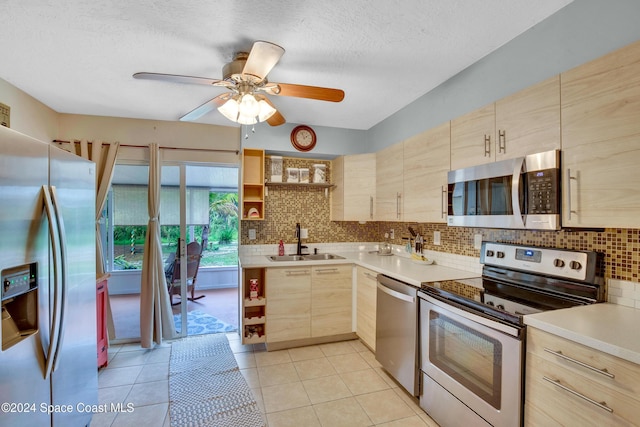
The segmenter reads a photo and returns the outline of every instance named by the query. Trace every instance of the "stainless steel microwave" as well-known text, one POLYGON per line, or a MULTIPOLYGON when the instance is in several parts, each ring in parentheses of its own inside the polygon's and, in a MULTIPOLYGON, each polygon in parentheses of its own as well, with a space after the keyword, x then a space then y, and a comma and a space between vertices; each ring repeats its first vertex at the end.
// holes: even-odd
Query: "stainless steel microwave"
POLYGON ((561 199, 560 150, 545 152, 481 165, 448 172, 448 209, 447 222, 449 226, 457 226, 514 229, 557 230, 561 228, 561 217, 560 213, 561 199))

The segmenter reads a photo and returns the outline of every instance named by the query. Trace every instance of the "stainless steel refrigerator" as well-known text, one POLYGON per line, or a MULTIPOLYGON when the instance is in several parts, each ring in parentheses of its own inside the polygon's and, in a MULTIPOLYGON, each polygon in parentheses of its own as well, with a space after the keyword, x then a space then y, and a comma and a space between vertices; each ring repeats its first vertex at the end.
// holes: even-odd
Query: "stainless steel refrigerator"
POLYGON ((0 125, 0 260, 2 307, 2 346, 0 350, 0 426, 84 426, 89 424, 97 402, 95 247, 95 165, 79 157, 0 125))

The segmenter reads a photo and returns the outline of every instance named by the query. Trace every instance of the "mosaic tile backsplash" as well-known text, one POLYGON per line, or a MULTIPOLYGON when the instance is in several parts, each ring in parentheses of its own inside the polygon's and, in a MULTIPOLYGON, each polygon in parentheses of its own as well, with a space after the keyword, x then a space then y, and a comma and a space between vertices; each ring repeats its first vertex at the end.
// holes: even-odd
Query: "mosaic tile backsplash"
MULTIPOLYGON (((241 221, 241 232, 240 241, 242 245, 265 244, 277 244, 281 238, 285 244, 295 243, 295 224, 300 223, 302 228, 308 228, 308 239, 303 240, 305 244, 329 242, 378 242, 384 240, 384 233, 394 229, 393 244, 402 245, 409 235, 408 226, 425 237, 424 249, 474 257, 479 257, 479 250, 474 249, 474 235, 481 234, 483 240, 538 246, 597 251, 604 254, 602 270, 605 278, 640 283, 640 229, 606 229, 602 231, 579 231, 571 230, 549 231, 531 231, 453 227, 437 223, 367 222, 368 223, 330 221, 330 197, 326 197, 323 188, 276 186, 268 186, 268 194, 266 198, 266 215, 263 221, 241 221), (441 245, 433 245, 434 231, 440 231, 441 245), (248 240, 249 228, 256 230, 256 240, 248 240)), ((328 182, 331 182, 330 161, 284 158, 284 167, 312 168, 314 163, 326 163, 328 182)), ((268 159, 265 171, 271 170, 268 159)))

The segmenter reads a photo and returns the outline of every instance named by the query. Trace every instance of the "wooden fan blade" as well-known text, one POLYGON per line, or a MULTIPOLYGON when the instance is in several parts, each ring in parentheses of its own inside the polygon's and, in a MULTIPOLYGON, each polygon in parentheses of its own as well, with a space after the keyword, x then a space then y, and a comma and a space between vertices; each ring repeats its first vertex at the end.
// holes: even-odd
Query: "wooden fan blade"
POLYGON ((282 47, 272 43, 263 41, 256 41, 253 45, 245 64, 242 74, 256 77, 258 82, 262 81, 281 58, 285 51, 282 47))
POLYGON ((225 86, 223 87, 233 86, 233 84, 223 80, 181 75, 144 72, 140 72, 133 74, 133 78, 139 79, 154 80, 171 82, 175 83, 208 85, 225 86))
POLYGON ((275 106, 266 96, 260 95, 254 95, 257 100, 263 100, 268 103, 271 107, 275 109, 276 111, 271 117, 266 120, 269 125, 274 126, 278 126, 283 124, 287 121, 285 119, 275 106))
POLYGON ((193 110, 182 116, 179 120, 182 121, 194 121, 198 119, 207 113, 221 106, 227 102, 235 94, 231 93, 224 93, 204 103, 193 110))
POLYGON ((325 101, 340 102, 344 99, 344 91, 338 89, 310 86, 281 83, 269 83, 274 86, 265 89, 268 93, 280 96, 287 96, 305 98, 325 101))

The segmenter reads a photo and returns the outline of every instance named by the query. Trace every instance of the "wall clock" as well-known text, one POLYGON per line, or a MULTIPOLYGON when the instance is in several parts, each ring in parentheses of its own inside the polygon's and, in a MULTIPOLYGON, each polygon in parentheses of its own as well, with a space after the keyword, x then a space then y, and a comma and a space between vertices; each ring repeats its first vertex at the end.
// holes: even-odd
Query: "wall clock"
POLYGON ((311 150, 315 147, 316 143, 316 135, 313 129, 308 126, 304 125, 299 125, 292 130, 291 135, 291 142, 294 147, 299 151, 305 152, 311 150))

